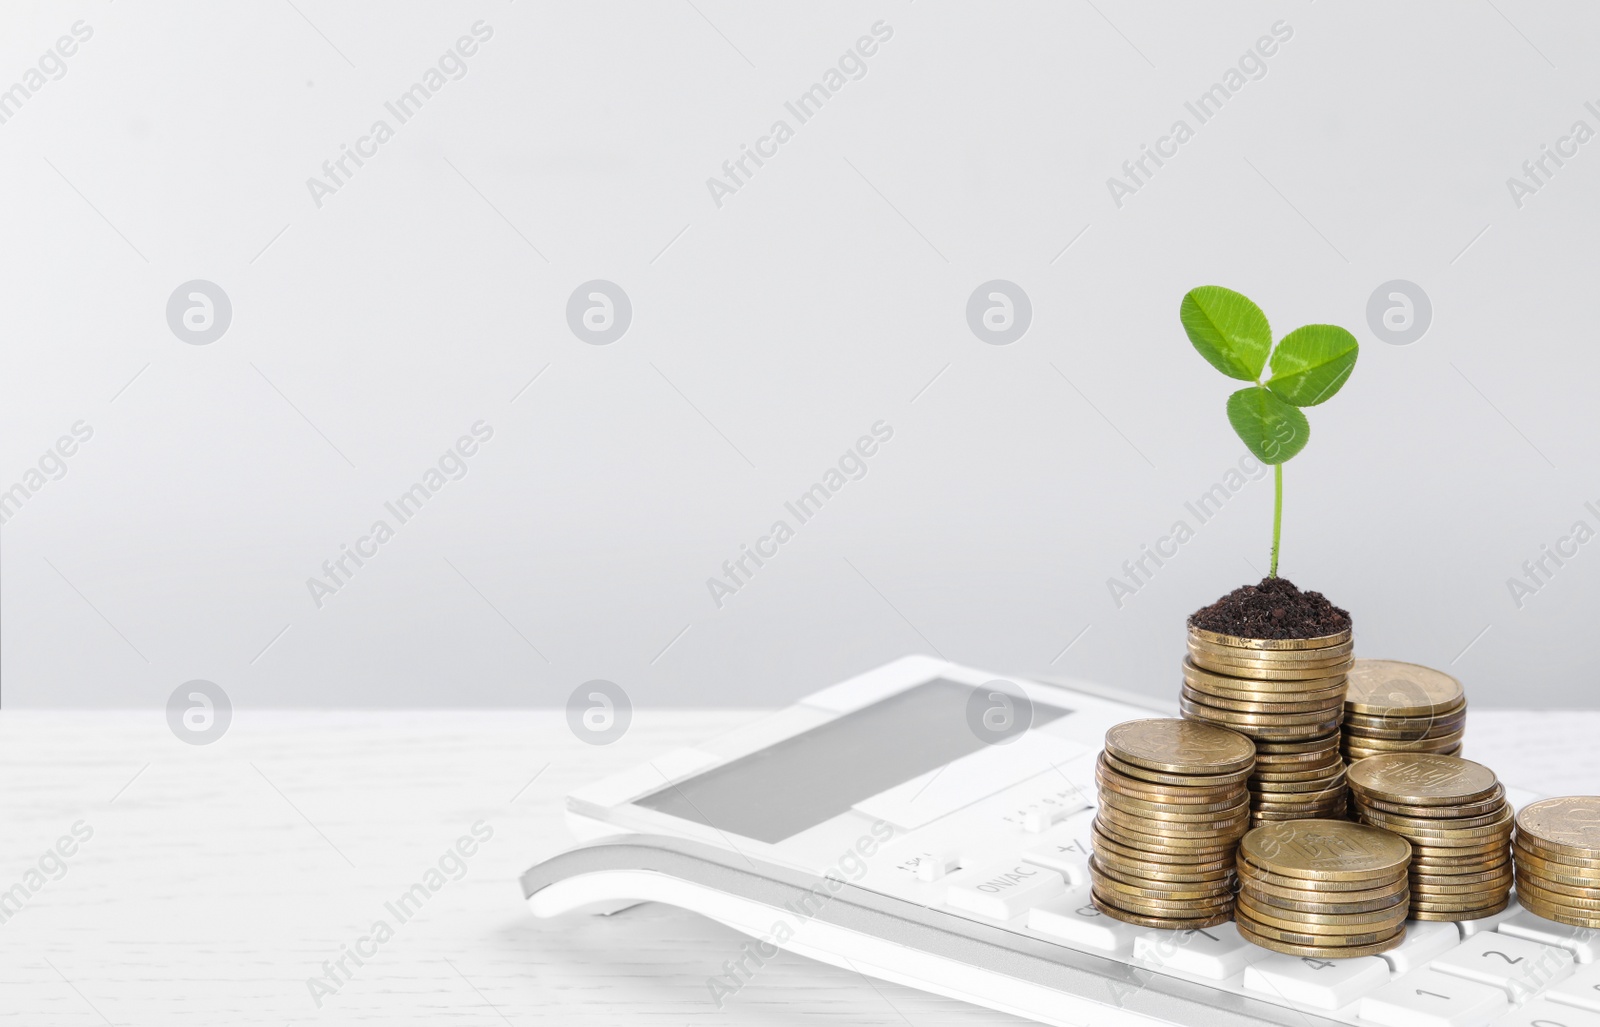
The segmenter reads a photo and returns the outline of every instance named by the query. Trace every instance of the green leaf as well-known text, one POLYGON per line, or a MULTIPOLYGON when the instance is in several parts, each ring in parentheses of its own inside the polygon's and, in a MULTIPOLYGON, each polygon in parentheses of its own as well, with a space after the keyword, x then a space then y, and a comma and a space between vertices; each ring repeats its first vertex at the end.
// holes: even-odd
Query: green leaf
POLYGON ((1264 387, 1250 386, 1234 393, 1228 398, 1227 411, 1230 422, 1251 453, 1268 465, 1281 464, 1295 456, 1309 440, 1309 425, 1303 413, 1264 387))
POLYGON ((1272 346, 1271 330, 1265 314, 1250 300, 1237 292, 1218 286, 1201 286, 1189 291, 1183 299, 1180 308, 1180 319, 1192 344, 1212 366, 1232 378, 1255 382, 1259 378, 1272 346))
POLYGON ((1271 358, 1272 378, 1265 384, 1274 394, 1298 407, 1315 406, 1335 395, 1353 370, 1358 356, 1358 342, 1345 328, 1329 325, 1307 325, 1290 333, 1279 342, 1271 358))

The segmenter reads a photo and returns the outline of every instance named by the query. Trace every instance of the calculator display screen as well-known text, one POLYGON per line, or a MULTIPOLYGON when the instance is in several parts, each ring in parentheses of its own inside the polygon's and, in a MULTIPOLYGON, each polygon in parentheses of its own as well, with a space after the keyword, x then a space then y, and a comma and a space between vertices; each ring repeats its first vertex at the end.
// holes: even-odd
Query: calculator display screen
MULTIPOLYGON (((849 810, 854 804, 992 744, 996 735, 986 734, 980 718, 995 705, 986 689, 936 678, 636 800, 637 805, 748 838, 774 844, 849 810)), ((1012 734, 1056 720, 1071 711, 1034 703, 1030 718, 1021 717, 1012 734)))

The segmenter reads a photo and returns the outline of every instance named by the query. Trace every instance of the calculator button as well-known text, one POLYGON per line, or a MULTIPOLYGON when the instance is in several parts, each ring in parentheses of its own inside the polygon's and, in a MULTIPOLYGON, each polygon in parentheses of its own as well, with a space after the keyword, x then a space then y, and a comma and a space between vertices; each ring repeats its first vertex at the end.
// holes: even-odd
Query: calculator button
POLYGON ((1245 968, 1242 987, 1270 999, 1328 1010, 1336 1009, 1391 981, 1388 963, 1374 955, 1332 960, 1272 954, 1245 968))
POLYGON ((1580 969, 1572 976, 1553 985, 1546 993, 1547 997, 1562 1003, 1594 1011, 1600 1013, 1600 964, 1591 964, 1580 969))
POLYGON ((1524 910, 1513 896, 1506 909, 1496 914, 1473 920, 1455 921, 1463 939, 1470 938, 1479 933, 1496 930, 1500 924, 1516 916, 1524 910))
POLYGON ((1380 954, 1395 974, 1403 974, 1422 967, 1436 957, 1459 945, 1462 941, 1454 922, 1415 921, 1407 924, 1406 937, 1399 946, 1380 954))
POLYGON ((1175 931, 1163 930, 1144 931, 1135 937, 1133 951, 1135 958, 1155 967, 1168 968, 1216 980, 1223 980, 1241 972, 1249 963, 1270 955, 1268 951, 1243 939, 1232 922, 1201 929, 1175 931))
POLYGON ((960 863, 957 854, 946 852, 923 852, 912 858, 914 874, 919 881, 929 882, 938 880, 959 869, 960 863))
POLYGON ((1572 953, 1577 962, 1584 964, 1593 962, 1600 953, 1600 931, 1561 924, 1524 910, 1504 921, 1496 928, 1499 933, 1544 944, 1558 946, 1572 953))
POLYGON ((1008 920, 1023 914, 1032 906, 1063 893, 1066 887, 1063 876, 1057 871, 1018 860, 965 871, 951 879, 945 901, 950 906, 997 920, 1008 920))
POLYGON ((1053 842, 1048 841, 1023 850, 1021 856, 1022 860, 1058 871, 1074 886, 1089 884, 1087 863, 1088 853, 1087 846, 1075 838, 1065 837, 1053 842))
POLYGON ((1574 964, 1572 955, 1564 949, 1508 936, 1497 931, 1478 934, 1432 962, 1433 969, 1506 990, 1514 998, 1523 997, 1542 991, 1546 986, 1571 974, 1574 964))
POLYGON ((1041 834, 1048 830, 1065 817, 1068 811, 1057 805, 1041 805, 1023 811, 1022 823, 1023 831, 1034 834, 1041 834))
POLYGON ((1600 1027, 1600 1013, 1581 1010, 1573 1007, 1557 1004, 1547 997, 1538 999, 1516 1009, 1494 1022, 1493 1027, 1600 1027))
POLYGON ((1142 929, 1107 916, 1093 906, 1090 889, 1084 888, 1047 901, 1030 909, 1026 926, 1032 931, 1068 942, 1080 948, 1123 958, 1131 952, 1135 938, 1142 929))
POLYGON ((1386 1027, 1481 1027, 1511 1008, 1506 993, 1498 988, 1427 969, 1410 972, 1360 1001, 1359 1018, 1386 1027))

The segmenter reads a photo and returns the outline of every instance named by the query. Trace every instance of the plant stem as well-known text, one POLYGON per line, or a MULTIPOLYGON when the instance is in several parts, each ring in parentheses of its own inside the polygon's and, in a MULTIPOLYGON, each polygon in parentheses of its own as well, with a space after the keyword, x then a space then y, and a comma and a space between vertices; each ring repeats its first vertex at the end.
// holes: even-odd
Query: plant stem
POLYGON ((1269 577, 1277 577, 1278 558, 1281 532, 1281 525, 1283 502, 1283 478, 1282 463, 1274 465, 1275 479, 1275 499, 1273 523, 1273 533, 1271 553, 1271 563, 1269 577))

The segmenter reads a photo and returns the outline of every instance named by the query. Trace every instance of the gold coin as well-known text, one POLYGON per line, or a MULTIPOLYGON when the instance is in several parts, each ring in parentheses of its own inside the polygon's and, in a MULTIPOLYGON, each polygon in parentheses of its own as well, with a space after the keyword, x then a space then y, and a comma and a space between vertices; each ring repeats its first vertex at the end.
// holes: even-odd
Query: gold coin
POLYGON ((1572 926, 1592 928, 1600 928, 1600 912, 1572 909, 1554 904, 1522 897, 1519 893, 1519 900, 1525 909, 1543 918, 1572 926))
POLYGON ((1191 622, 1188 626, 1189 637, 1213 644, 1235 648, 1268 651, 1308 651, 1342 645, 1351 641, 1353 632, 1349 629, 1327 635, 1305 638, 1267 639, 1228 635, 1196 627, 1191 622))
POLYGON ((1313 929, 1294 930, 1280 928, 1264 922, 1244 910, 1235 909, 1236 922, 1241 933, 1247 930, 1254 935, 1270 939, 1284 944, 1341 948, 1346 951, 1363 946, 1382 943, 1394 937, 1396 932, 1404 932, 1404 920, 1395 926, 1367 932, 1340 934, 1329 932, 1319 932, 1313 929))
MULTIPOLYGON (((1110 782, 1121 788, 1152 793, 1179 801, 1205 795, 1221 795, 1237 788, 1244 779, 1240 771, 1223 776, 1191 775, 1161 775, 1179 779, 1177 783, 1164 783, 1133 776, 1118 767, 1115 758, 1102 750, 1096 761, 1097 780, 1110 782)), ((1152 774, 1157 773, 1122 763, 1121 767, 1152 774)))
POLYGON ((1278 941, 1252 931, 1247 922, 1241 921, 1237 925, 1241 937, 1261 947, 1284 954, 1305 958, 1337 959, 1379 954, 1403 943, 1406 928, 1400 928, 1393 937, 1374 944, 1361 946, 1343 945, 1300 945, 1278 941))
POLYGON ((1510 839, 1510 825, 1506 824, 1496 827, 1474 828, 1457 833, 1441 832, 1422 832, 1411 828, 1399 829, 1371 819, 1364 813, 1360 821, 1406 838, 1415 848, 1424 846, 1430 850, 1496 850, 1508 844, 1510 839))
POLYGON ((1355 743, 1380 742, 1430 742, 1448 738, 1459 739, 1463 737, 1467 719, 1463 717, 1428 724, 1400 727, 1372 728, 1350 723, 1347 717, 1342 720, 1342 730, 1355 743))
POLYGON ((1278 888, 1292 897, 1302 893, 1322 893, 1326 891, 1341 891, 1348 894, 1357 891, 1371 891, 1371 897, 1378 896, 1382 889, 1395 888, 1405 885, 1406 873, 1403 869, 1388 870, 1380 877, 1345 880, 1334 880, 1330 878, 1292 877, 1266 870, 1243 858, 1237 860, 1239 876, 1271 888, 1278 888))
POLYGON ((1150 820, 1152 829, 1167 830, 1189 830, 1188 825, 1213 825, 1225 823, 1248 814, 1249 806, 1248 798, 1244 798, 1218 810, 1186 811, 1176 811, 1151 804, 1137 804, 1137 800, 1133 800, 1104 791, 1100 796, 1101 807, 1109 807, 1134 820, 1135 826, 1140 819, 1150 820))
POLYGON ((1453 804, 1446 806, 1420 806, 1392 803, 1367 796, 1357 798, 1362 805, 1386 813, 1403 816, 1448 818, 1456 816, 1476 816, 1493 812, 1500 808, 1504 799, 1504 787, 1498 784, 1488 798, 1472 803, 1453 804))
POLYGON ((1250 788, 1250 801, 1252 809, 1271 809, 1275 806, 1285 809, 1303 809, 1307 806, 1331 806, 1344 810, 1344 777, 1333 776, 1319 781, 1264 781, 1250 788))
POLYGON ((1325 683, 1300 681, 1296 682, 1272 682, 1270 689, 1259 688, 1260 682, 1247 678, 1224 677, 1206 672, 1191 673, 1186 667, 1183 676, 1185 686, 1206 694, 1237 701, 1298 703, 1342 701, 1345 688, 1342 678, 1333 678, 1325 683))
POLYGON ((1190 633, 1185 642, 1191 649, 1214 653, 1230 658, 1291 665, 1302 663, 1332 662, 1348 659, 1353 651, 1353 641, 1348 639, 1344 642, 1315 648, 1287 650, 1264 650, 1251 647, 1243 647, 1212 641, 1190 633))
POLYGON ((1248 767, 1223 775, 1195 775, 1166 773, 1123 762, 1108 751, 1101 754, 1106 767, 1124 776, 1148 783, 1191 787, 1212 787, 1243 783, 1251 773, 1252 767, 1248 767))
POLYGON ((1241 891, 1247 891, 1262 902, 1298 912, 1311 913, 1363 913, 1386 909, 1404 900, 1412 892, 1409 884, 1403 881, 1361 891, 1298 891, 1292 888, 1283 888, 1246 877, 1240 877, 1237 884, 1241 891))
POLYGON ((1479 875, 1458 875, 1465 880, 1452 880, 1447 878, 1411 876, 1410 883, 1414 894, 1429 894, 1434 895, 1458 893, 1469 890, 1488 891, 1502 885, 1509 887, 1512 881, 1512 868, 1508 865, 1479 875))
POLYGON ((1452 719, 1465 719, 1468 707, 1464 701, 1448 708, 1443 708, 1421 715, 1404 715, 1397 713, 1367 714, 1350 711, 1348 698, 1344 713, 1345 723, 1356 727, 1376 729, 1413 729, 1439 723, 1452 719))
POLYGON ((1222 911, 1205 917, 1176 919, 1172 918, 1147 916, 1122 910, 1104 901, 1100 897, 1092 895, 1093 906, 1105 915, 1117 920, 1143 927, 1178 930, 1194 930, 1219 925, 1232 919, 1231 910, 1222 911))
POLYGON ((1369 756, 1403 753, 1438 753, 1444 748, 1459 744, 1464 736, 1464 730, 1457 731, 1434 738, 1412 739, 1388 739, 1363 736, 1353 732, 1346 732, 1347 747, 1352 751, 1360 751, 1369 756))
POLYGON ((1115 784, 1102 780, 1096 795, 1101 797, 1114 796, 1124 804, 1136 809, 1145 808, 1163 809, 1173 812, 1209 812, 1232 807, 1248 796, 1248 790, 1242 785, 1224 791, 1204 792, 1197 790, 1195 796, 1172 796, 1132 789, 1120 783, 1115 784))
POLYGON ((1249 806, 1242 804, 1234 811, 1225 815, 1206 815, 1201 820, 1184 820, 1158 819, 1149 814, 1130 814, 1110 805, 1102 804, 1097 813, 1100 819, 1127 831, 1152 835, 1165 839, 1176 837, 1196 838, 1224 836, 1235 830, 1248 819, 1249 806))
POLYGON ((1281 783, 1326 780, 1339 776, 1345 769, 1344 762, 1336 757, 1333 760, 1311 764, 1300 764, 1305 769, 1291 770, 1266 770, 1258 769, 1252 777, 1251 781, 1281 783))
POLYGON ((1531 869, 1527 862, 1517 864, 1516 877, 1519 888, 1525 883, 1564 897, 1564 899, 1585 899, 1600 900, 1600 887, 1592 884, 1575 884, 1563 879, 1553 878, 1531 869))
POLYGON ((1514 845, 1519 855, 1524 855, 1544 861, 1560 865, 1564 868, 1562 872, 1574 872, 1580 869, 1585 870, 1600 869, 1600 852, 1591 857, 1584 857, 1566 854, 1558 854, 1531 848, 1527 836, 1519 832, 1514 838, 1514 845))
POLYGON ((1291 812, 1281 811, 1269 811, 1253 812, 1250 827, 1254 828, 1274 824, 1310 819, 1329 819, 1337 816, 1337 810, 1312 810, 1291 812))
POLYGON ((1397 726, 1415 723, 1427 723, 1443 717, 1463 715, 1471 708, 1464 698, 1452 703, 1417 712, 1411 712, 1400 709, 1364 710, 1351 708, 1353 699, 1356 706, 1362 705, 1354 694, 1355 686, 1347 673, 1347 697, 1345 715, 1356 723, 1374 727, 1397 726))
POLYGON ((1338 713, 1337 696, 1331 699, 1299 698, 1289 701, 1245 699, 1219 695, 1184 684, 1180 694, 1192 701, 1222 709, 1238 712, 1251 713, 1303 714, 1308 713, 1338 713))
POLYGON ((1324 752, 1337 749, 1341 738, 1337 729, 1322 736, 1302 740, 1258 742, 1257 747, 1258 754, 1265 754, 1269 756, 1299 754, 1310 752, 1324 752))
POLYGON ((1348 799, 1343 777, 1334 779, 1320 789, 1294 792, 1275 791, 1266 789, 1250 792, 1252 801, 1256 808, 1268 808, 1272 805, 1286 806, 1292 804, 1325 806, 1337 809, 1340 814, 1332 819, 1350 820, 1347 814, 1348 799))
POLYGON ((1493 812, 1471 817, 1412 817, 1389 813, 1370 807, 1362 808, 1363 816, 1371 819, 1374 824, 1399 833, 1415 832, 1420 835, 1440 834, 1457 835, 1465 832, 1480 831, 1489 828, 1511 828, 1514 814, 1509 805, 1502 802, 1501 807, 1493 812))
MULTIPOLYGON (((1200 712, 1206 719, 1216 723, 1239 724, 1249 728, 1270 727, 1284 727, 1307 728, 1314 725, 1337 725, 1339 720, 1338 707, 1329 707, 1316 711, 1301 713, 1288 713, 1270 712, 1258 713, 1244 712, 1207 705, 1203 700, 1195 700, 1193 691, 1185 690, 1180 696, 1180 710, 1194 709, 1200 712)), ((1333 728, 1325 728, 1318 733, 1325 734, 1333 728)))
POLYGON ((1458 680, 1443 672, 1417 664, 1377 659, 1358 659, 1349 673, 1350 687, 1347 709, 1354 713, 1392 715, 1423 715, 1445 709, 1464 700, 1464 692, 1458 680))
POLYGON ((1231 809, 1248 799, 1248 791, 1242 788, 1215 801, 1205 802, 1174 801, 1169 799, 1151 799, 1140 793, 1134 793, 1102 784, 1097 793, 1101 802, 1110 802, 1130 812, 1163 811, 1171 813, 1214 814, 1231 809))
POLYGON ((1234 843, 1227 843, 1217 846, 1212 853, 1201 850, 1171 848, 1165 849, 1149 848, 1141 844, 1131 844, 1106 834, 1096 822, 1091 830, 1091 847, 1095 852, 1108 851, 1129 860, 1146 862, 1156 866, 1207 869, 1219 864, 1228 865, 1233 859, 1234 843))
POLYGON ((1362 760, 1350 768, 1351 787, 1359 794, 1387 802, 1418 806, 1446 806, 1479 801, 1492 794, 1498 785, 1494 772, 1487 767, 1461 758, 1426 754, 1397 754, 1362 760))
POLYGON ((1516 881, 1516 890, 1519 895, 1533 898, 1541 901, 1579 910, 1600 911, 1600 898, 1593 898, 1570 895, 1570 889, 1549 887, 1532 880, 1524 873, 1518 873, 1516 881))
POLYGON ((1534 850, 1590 858, 1600 855, 1600 796, 1578 796, 1545 799, 1529 804, 1517 816, 1518 831, 1525 844, 1534 850))
POLYGON ((1208 917, 1218 912, 1231 910, 1234 904, 1230 895, 1222 900, 1203 901, 1189 900, 1166 902, 1105 891, 1094 885, 1091 889, 1091 895, 1125 911, 1148 916, 1186 919, 1208 917))
POLYGON ((1341 820, 1326 819, 1296 821, 1251 829, 1241 840, 1240 852, 1249 861, 1267 870, 1290 877, 1337 880, 1356 880, 1376 878, 1405 868, 1409 862, 1411 849, 1407 840, 1386 831, 1341 820))
POLYGON ((1329 748, 1298 753, 1272 754, 1258 754, 1256 773, 1292 772, 1332 765, 1336 761, 1342 764, 1344 762, 1336 746, 1329 748))
POLYGON ((1403 902, 1388 909, 1366 912, 1302 913, 1260 904, 1247 890, 1238 896, 1237 908, 1245 910, 1253 921, 1284 931, 1304 931, 1321 935, 1345 935, 1367 933, 1383 933, 1405 922, 1407 909, 1403 902))
POLYGON ((1426 887, 1480 884, 1498 881, 1511 875, 1511 864, 1506 862, 1479 870, 1462 873, 1431 873, 1418 871, 1414 862, 1410 874, 1410 880, 1413 887, 1426 887))
POLYGON ((1252 778, 1247 784, 1247 791, 1274 794, 1301 794, 1338 790, 1341 800, 1344 796, 1345 769, 1341 766, 1328 773, 1323 773, 1321 776, 1287 780, 1268 778, 1262 779, 1252 778))
POLYGON ((1202 835, 1190 837, 1176 834, 1168 835, 1133 831, 1116 822, 1105 820, 1103 807, 1094 820, 1101 833, 1131 849, 1167 852, 1186 852, 1196 859, 1208 859, 1227 851, 1235 844, 1242 831, 1237 827, 1222 835, 1202 835))
POLYGON ((1284 679, 1255 675, 1245 676, 1239 667, 1217 671, 1203 666, 1191 657, 1185 657, 1181 665, 1184 682, 1202 690, 1212 689, 1227 690, 1265 697, 1278 694, 1292 697, 1305 692, 1319 692, 1344 688, 1344 673, 1307 677, 1303 676, 1284 679))
MULTIPOLYGON (((1342 788, 1331 788, 1326 790, 1297 792, 1280 792, 1260 791, 1251 793, 1251 812, 1286 812, 1295 810, 1324 809, 1343 811, 1345 800, 1342 788)), ((1333 819, 1347 819, 1342 816, 1333 819)))
POLYGON ((1190 898, 1165 898, 1135 894, 1127 889, 1118 890, 1108 886, 1112 882, 1103 877, 1091 877, 1092 893, 1127 911, 1148 915, 1186 918, 1206 916, 1223 909, 1232 909, 1235 899, 1230 891, 1213 896, 1190 898))
POLYGON ((1307 803, 1302 805, 1288 804, 1269 804, 1264 802, 1256 805, 1251 811, 1253 818, 1276 822, 1319 819, 1344 819, 1338 815, 1339 809, 1337 803, 1307 803))
POLYGON ((1518 851, 1515 857, 1515 863, 1522 871, 1550 881, 1553 886, 1560 887, 1600 888, 1600 872, 1587 868, 1575 868, 1534 859, 1518 851))
POLYGON ((1222 859, 1203 864, 1175 864, 1157 863, 1135 857, 1130 857, 1096 844, 1093 853, 1098 864, 1110 874, 1173 883, 1199 883, 1231 879, 1237 876, 1231 861, 1222 859))
MULTIPOLYGON (((1410 894, 1409 890, 1404 887, 1386 889, 1387 895, 1373 898, 1348 899, 1337 902, 1325 901, 1321 898, 1307 898, 1281 894, 1276 890, 1269 890, 1258 882, 1240 881, 1240 892, 1252 895, 1256 902, 1284 910, 1284 916, 1291 912, 1311 914, 1350 914, 1364 912, 1377 912, 1399 908, 1403 911, 1410 894)), ((1336 893, 1320 893, 1326 895, 1336 893)))
POLYGON ((1162 718, 1126 722, 1112 727, 1106 734, 1105 749, 1120 761, 1162 773, 1200 775, 1224 775, 1248 768, 1253 764, 1254 748, 1248 739, 1224 729, 1180 719, 1162 718))
POLYGON ((1495 904, 1481 909, 1466 911, 1438 911, 1413 909, 1410 913, 1410 919, 1420 921, 1467 921, 1479 919, 1501 912, 1509 905, 1509 896, 1495 904))
MULTIPOLYGON (((1189 639, 1187 645, 1188 654, 1201 666, 1246 668, 1239 676, 1251 676, 1258 670, 1320 670, 1321 676, 1346 675, 1353 662, 1348 647, 1337 647, 1325 650, 1307 651, 1303 654, 1255 653, 1249 651, 1216 646, 1199 640, 1189 639)), ((1224 669, 1224 673, 1235 673, 1224 669)))
POLYGON ((1128 777, 1106 767, 1102 761, 1096 768, 1096 782, 1102 790, 1109 789, 1132 798, 1178 806, 1201 805, 1233 799, 1244 789, 1243 782, 1220 787, 1192 787, 1160 785, 1128 777))
POLYGON ((1091 863, 1091 875, 1094 887, 1113 900, 1120 900, 1122 896, 1179 902, 1208 901, 1233 893, 1231 882, 1225 881, 1213 883, 1199 882, 1160 882, 1133 880, 1121 877, 1091 863))
POLYGON ((1202 670, 1227 677, 1276 682, 1316 682, 1303 687, 1320 688, 1331 687, 1345 678, 1349 664, 1348 660, 1328 666, 1291 667, 1226 660, 1212 654, 1198 651, 1190 647, 1189 661, 1202 670))
POLYGON ((1479 896, 1470 896, 1457 899, 1446 899, 1413 897, 1411 909, 1413 914, 1419 911, 1425 911, 1439 913, 1447 912, 1462 913, 1472 912, 1474 916, 1479 915, 1476 911, 1489 904, 1498 903, 1504 896, 1496 892, 1479 896))
POLYGON ((1259 890, 1241 890, 1240 895, 1249 894, 1255 903, 1267 907, 1264 912, 1277 911, 1277 915, 1290 918, 1298 916, 1351 915, 1358 913, 1373 913, 1396 912, 1402 920, 1411 894, 1403 889, 1396 896, 1382 900, 1363 900, 1345 905, 1308 901, 1263 893, 1259 890))
POLYGON ((1437 847, 1414 840, 1409 839, 1413 845, 1413 861, 1425 866, 1449 865, 1491 858, 1500 858, 1509 849, 1505 839, 1494 839, 1480 846, 1447 848, 1437 847))
POLYGON ((1444 740, 1434 739, 1421 739, 1411 743, 1409 748, 1400 750, 1371 748, 1362 744, 1362 739, 1353 735, 1346 735, 1342 741, 1341 750, 1348 762, 1380 755, 1392 755, 1396 751, 1429 753, 1433 754, 1459 756, 1462 752, 1462 739, 1446 736, 1444 740))

